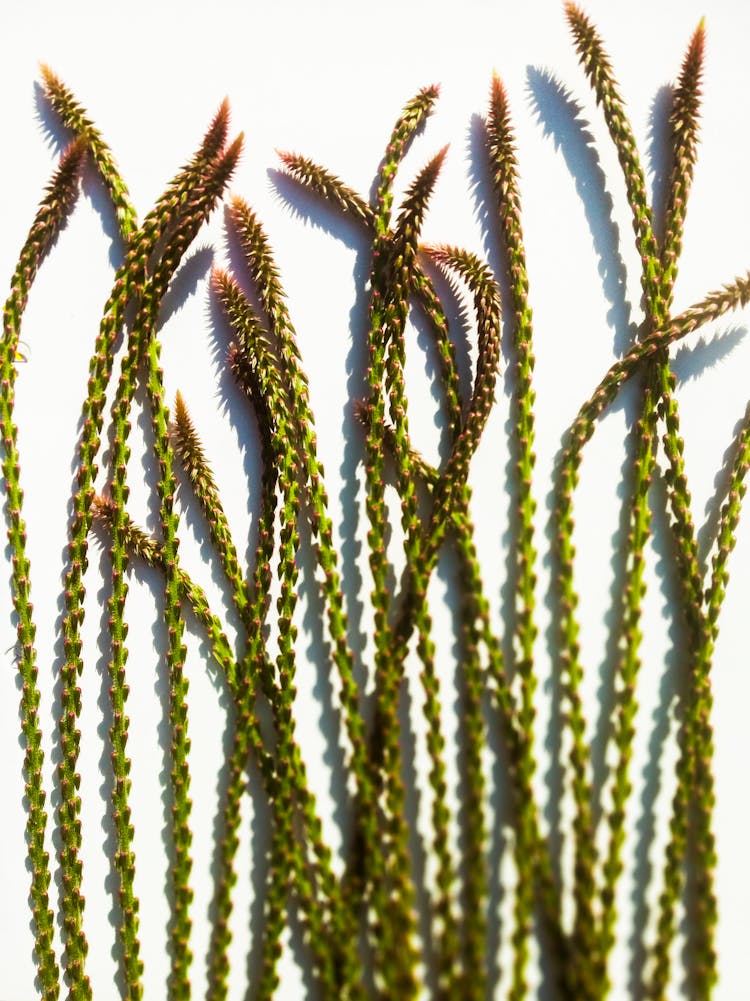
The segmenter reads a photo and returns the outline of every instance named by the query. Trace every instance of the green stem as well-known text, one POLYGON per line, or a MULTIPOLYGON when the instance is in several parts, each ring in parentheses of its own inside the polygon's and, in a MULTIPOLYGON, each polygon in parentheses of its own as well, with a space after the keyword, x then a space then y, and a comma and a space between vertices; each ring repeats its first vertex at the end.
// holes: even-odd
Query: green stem
POLYGON ((31 887, 36 960, 40 987, 45 1001, 56 1001, 59 995, 59 970, 53 945, 54 917, 49 902, 50 867, 45 842, 47 815, 42 778, 43 754, 38 709, 40 700, 36 651, 34 645, 36 632, 30 595, 30 565, 26 552, 26 528, 22 513, 23 501, 17 440, 18 431, 14 417, 16 361, 23 312, 37 271, 65 218, 75 204, 79 171, 84 150, 83 144, 77 142, 65 152, 38 211, 20 255, 11 283, 11 291, 3 311, 3 340, 0 349, 0 431, 4 455, 2 469, 6 499, 6 516, 13 567, 13 604, 16 615, 19 650, 18 668, 22 681, 22 729, 26 745, 24 760, 25 791, 28 804, 26 826, 27 850, 32 872, 31 887))

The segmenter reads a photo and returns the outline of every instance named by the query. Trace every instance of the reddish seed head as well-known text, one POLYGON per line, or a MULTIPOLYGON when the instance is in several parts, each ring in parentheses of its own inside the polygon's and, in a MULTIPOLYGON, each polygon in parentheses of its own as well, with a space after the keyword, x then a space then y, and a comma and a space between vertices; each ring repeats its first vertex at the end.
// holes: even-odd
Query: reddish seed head
POLYGON ((299 156, 291 152, 275 149, 275 153, 288 169, 293 169, 297 164, 300 158, 299 156))
POLYGON ((45 89, 49 92, 51 90, 55 87, 60 85, 59 78, 54 73, 48 65, 40 62, 39 67, 45 89))
POLYGON ((228 128, 230 115, 230 107, 228 97, 225 97, 221 103, 215 115, 210 124, 206 134, 206 142, 210 144, 217 143, 219 147, 223 146, 228 128))
POLYGON ((569 22, 582 17, 582 12, 579 7, 570 0, 565 0, 564 7, 565 16, 569 22))
POLYGON ((506 118, 508 110, 507 94, 503 83, 497 72, 493 71, 490 93, 490 110, 496 126, 504 122, 506 118))
POLYGON ((702 61, 705 53, 705 16, 700 19, 691 39, 686 59, 686 61, 691 60, 702 61))

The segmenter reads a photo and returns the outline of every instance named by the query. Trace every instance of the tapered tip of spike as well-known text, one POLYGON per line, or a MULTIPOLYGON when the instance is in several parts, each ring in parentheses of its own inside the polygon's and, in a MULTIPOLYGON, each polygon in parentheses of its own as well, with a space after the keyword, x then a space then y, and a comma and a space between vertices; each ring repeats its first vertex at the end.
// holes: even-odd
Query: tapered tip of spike
POLYGON ((493 70, 491 85, 491 93, 493 100, 505 100, 506 93, 504 85, 500 76, 496 70, 493 70))
POLYGON ((576 26, 581 27, 581 22, 585 22, 585 16, 581 8, 571 0, 565 0, 564 5, 564 13, 570 27, 575 28, 576 26))
POLYGON ((61 155, 61 165, 65 164, 75 169, 80 167, 87 149, 87 141, 85 136, 78 136, 70 142, 61 155))
POLYGON ((700 20, 693 34, 690 45, 690 49, 696 55, 702 57, 704 52, 705 44, 705 16, 700 19, 700 20))
POLYGON ((211 284, 213 289, 217 294, 221 295, 232 285, 232 280, 228 271, 220 266, 214 265, 211 271, 211 284))
POLYGON ((224 180, 223 183, 226 184, 233 173, 235 169, 243 151, 244 141, 244 133, 241 132, 223 151, 220 155, 219 165, 220 173, 224 180))
POLYGON ((450 144, 446 144, 443 148, 436 153, 428 162, 418 176, 414 183, 413 190, 416 192, 420 187, 428 191, 435 182, 442 168, 450 144))
POLYGON ((428 256, 431 260, 437 264, 445 264, 448 257, 448 249, 446 245, 436 244, 424 244, 420 245, 420 252, 428 256))
POLYGON ((217 135, 222 137, 222 142, 225 137, 228 129, 231 111, 228 97, 224 97, 219 106, 210 124, 208 132, 209 135, 217 135))
POLYGON ((245 138, 244 132, 240 132, 227 149, 226 154, 227 156, 232 155, 238 158, 242 151, 243 151, 245 138))
POLYGON ((490 104, 491 116, 498 122, 503 121, 507 114, 508 101, 505 87, 498 73, 495 71, 492 78, 490 94, 490 104))
POLYGON ((45 88, 49 89, 53 85, 57 82, 57 78, 55 74, 51 69, 48 64, 41 62, 39 64, 39 69, 45 88))

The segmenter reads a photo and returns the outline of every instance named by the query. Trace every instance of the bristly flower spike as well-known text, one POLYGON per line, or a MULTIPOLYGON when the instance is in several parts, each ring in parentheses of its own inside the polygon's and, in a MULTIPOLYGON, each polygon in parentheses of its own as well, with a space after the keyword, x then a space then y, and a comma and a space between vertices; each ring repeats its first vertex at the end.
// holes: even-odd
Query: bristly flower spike
POLYGON ((705 41, 705 23, 702 18, 691 39, 682 66, 675 93, 669 122, 672 134, 672 166, 665 217, 664 238, 661 254, 662 266, 662 280, 666 305, 670 306, 682 245, 682 239, 688 198, 697 156, 698 136, 705 41))
POLYGON ((207 519, 212 539, 220 558, 226 575, 232 586, 233 598, 246 629, 250 629, 251 625, 246 614, 249 609, 247 587, 240 570, 238 557, 216 483, 201 442, 181 393, 178 391, 175 398, 174 415, 170 432, 175 453, 189 477, 197 499, 207 519))
POLYGON ((385 236, 389 229, 393 194, 393 185, 396 173, 410 142, 431 112, 441 90, 437 84, 421 89, 404 107, 401 115, 394 126, 380 169, 374 207, 376 232, 379 237, 385 236))
POLYGON ((633 226, 639 251, 644 260, 643 285, 657 325, 664 319, 665 313, 661 298, 658 266, 659 254, 653 230, 652 215, 646 192, 645 176, 638 153, 634 135, 622 102, 611 65, 598 32, 580 8, 568 0, 565 5, 565 12, 580 59, 602 110, 621 165, 633 218, 633 226))
MULTIPOLYGON (((447 321, 442 305, 428 276, 423 270, 418 260, 414 262, 412 278, 413 292, 421 303, 429 319, 440 361, 443 386, 446 397, 449 431, 454 437, 460 431, 462 409, 460 385, 455 363, 455 350, 449 334, 447 321)), ((376 213, 361 196, 332 173, 308 158, 295 154, 277 151, 289 174, 292 178, 350 217, 363 223, 374 236, 376 229, 376 213)))
POLYGON ((375 214, 369 205, 351 188, 342 183, 337 177, 308 158, 298 154, 277 150, 276 152, 286 169, 293 178, 342 211, 363 223, 370 229, 374 228, 375 214))
POLYGON ((42 63, 40 69, 44 85, 45 92, 53 107, 64 123, 77 137, 84 137, 101 177, 108 189, 124 239, 128 242, 137 229, 137 214, 131 202, 128 190, 116 166, 110 149, 82 106, 77 101, 72 93, 47 65, 42 63))

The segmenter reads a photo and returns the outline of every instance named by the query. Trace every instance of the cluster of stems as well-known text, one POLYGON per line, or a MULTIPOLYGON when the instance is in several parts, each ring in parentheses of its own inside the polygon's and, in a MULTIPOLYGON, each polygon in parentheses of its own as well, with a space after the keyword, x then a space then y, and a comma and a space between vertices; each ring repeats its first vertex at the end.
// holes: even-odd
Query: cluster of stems
POLYGON ((499 965, 491 944, 492 865, 488 759, 496 748, 511 792, 507 821, 515 870, 510 968, 501 995, 519 1001, 531 995, 530 959, 535 938, 550 950, 551 987, 559 998, 596 1001, 611 991, 610 956, 621 931, 619 913, 644 651, 642 625, 656 476, 662 479, 688 643, 668 841, 640 991, 655 1000, 666 997, 689 861, 695 868, 695 911, 688 925, 691 996, 708 999, 717 980, 714 803, 711 667, 750 458, 750 410, 739 428, 709 569, 700 566, 669 345, 750 300, 750 273, 674 317, 671 308, 697 148, 704 44, 702 21, 689 44, 674 92, 670 123, 672 161, 663 220, 656 220, 634 135, 602 39, 581 9, 565 4, 574 44, 602 111, 621 166, 640 261, 644 316, 639 336, 601 380, 565 435, 556 470, 553 528, 558 642, 553 660, 563 694, 573 868, 565 877, 544 820, 537 761, 538 589, 539 538, 536 511, 533 316, 521 217, 519 167, 508 95, 495 75, 485 127, 491 227, 501 274, 467 249, 420 245, 420 233, 448 148, 433 155, 396 200, 396 179, 410 145, 436 105, 439 88, 427 86, 406 104, 390 136, 368 200, 305 155, 280 153, 287 174, 363 229, 370 266, 363 398, 353 402, 361 448, 373 632, 369 646, 350 623, 307 381, 292 317, 268 237, 254 210, 239 196, 229 204, 228 227, 243 256, 241 274, 214 267, 210 289, 227 323, 226 365, 244 397, 260 443, 261 477, 249 489, 257 512, 255 558, 244 568, 207 451, 180 393, 171 412, 165 397, 159 330, 162 303, 188 249, 227 187, 241 152, 242 136, 228 142, 229 108, 224 101, 195 153, 140 224, 114 157, 82 106, 50 69, 42 70, 48 101, 73 137, 44 196, 12 276, 0 350, 0 440, 18 647, 31 900, 39 992, 46 999, 90 999, 79 790, 81 640, 90 531, 95 520, 109 547, 108 645, 110 781, 121 994, 138 1001, 143 985, 130 778, 126 611, 129 563, 141 559, 163 577, 169 736, 169 998, 191 997, 194 916, 187 622, 200 626, 229 693, 229 744, 220 809, 206 978, 210 1001, 227 999, 242 803, 253 775, 268 806, 270 828, 253 998, 278 997, 283 936, 294 916, 320 997, 356 1001, 434 998, 482 1001, 497 987, 499 965), (124 251, 96 337, 82 413, 64 585, 57 769, 61 950, 56 952, 35 633, 14 408, 22 314, 38 268, 75 203, 80 169, 89 161, 113 200, 124 251), (575 502, 583 451, 601 418, 630 379, 640 387, 630 451, 612 697, 604 789, 594 787, 576 579, 575 502), (340 858, 330 848, 298 735, 299 568, 306 553, 312 558, 324 613, 347 771, 345 838, 340 858), (472 513, 471 465, 495 406, 504 343, 509 370, 513 500, 507 644, 503 642, 483 580, 472 513), (427 318, 445 432, 442 459, 431 465, 412 445, 406 374, 412 308, 427 318), (233 642, 203 589, 179 562, 179 475, 195 497, 239 624, 233 642), (151 419, 159 532, 146 533, 128 513, 129 435, 139 384, 151 419), (419 665, 429 821, 425 832, 407 810, 410 769, 403 752, 414 740, 404 706, 410 655, 419 665), (447 674, 435 638, 432 579, 447 552, 457 568, 456 662, 447 674), (451 316, 457 285, 469 292, 476 351, 471 390, 463 388, 451 316), (458 789, 451 789, 445 720, 446 690, 459 696, 458 789), (392 550, 390 523, 393 502, 399 504, 403 553, 392 550), (110 447, 100 483, 98 465, 108 397, 110 447), (417 885, 414 844, 429 858, 428 886, 417 885), (107 396, 119 351, 119 380, 107 396), (509 295, 504 321, 499 288, 509 295))

